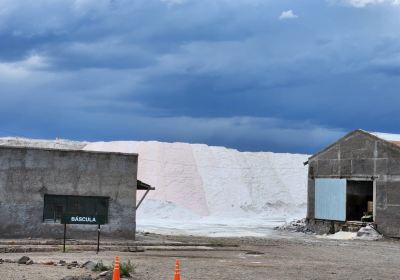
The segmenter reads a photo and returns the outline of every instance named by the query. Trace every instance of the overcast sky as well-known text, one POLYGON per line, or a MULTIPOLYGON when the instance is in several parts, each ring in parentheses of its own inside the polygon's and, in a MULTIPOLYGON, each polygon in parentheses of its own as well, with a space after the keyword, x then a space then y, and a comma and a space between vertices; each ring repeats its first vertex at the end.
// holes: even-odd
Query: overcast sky
POLYGON ((70 1, 38 0, 32 1, 0 0, 0 136, 19 136, 39 138, 64 138, 80 140, 144 140, 175 141, 225 146, 245 151, 268 151, 313 153, 349 131, 359 127, 367 130, 400 133, 400 0, 138 0, 80 0, 70 1))

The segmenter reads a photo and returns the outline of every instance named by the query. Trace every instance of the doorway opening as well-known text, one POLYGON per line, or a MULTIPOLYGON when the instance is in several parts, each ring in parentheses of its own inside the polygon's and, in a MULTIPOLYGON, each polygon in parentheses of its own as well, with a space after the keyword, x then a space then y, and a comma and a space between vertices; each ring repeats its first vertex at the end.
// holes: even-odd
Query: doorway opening
POLYGON ((347 180, 347 192, 346 197, 347 202, 346 209, 346 216, 347 221, 373 221, 373 181, 359 181, 347 180))

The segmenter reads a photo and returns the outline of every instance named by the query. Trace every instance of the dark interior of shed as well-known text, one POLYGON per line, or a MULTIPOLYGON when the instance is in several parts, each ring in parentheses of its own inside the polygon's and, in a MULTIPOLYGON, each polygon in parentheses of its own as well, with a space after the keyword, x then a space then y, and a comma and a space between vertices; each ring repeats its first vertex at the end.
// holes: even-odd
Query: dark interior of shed
POLYGON ((371 218, 373 214, 372 204, 373 200, 373 181, 353 181, 347 180, 347 206, 346 204, 347 219, 349 221, 360 221, 370 214, 371 218))

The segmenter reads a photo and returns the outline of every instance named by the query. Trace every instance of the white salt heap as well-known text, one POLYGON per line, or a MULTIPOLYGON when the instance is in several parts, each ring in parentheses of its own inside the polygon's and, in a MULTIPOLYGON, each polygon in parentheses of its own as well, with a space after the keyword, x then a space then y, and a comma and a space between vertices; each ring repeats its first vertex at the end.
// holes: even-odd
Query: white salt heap
POLYGON ((352 232, 338 231, 337 233, 331 234, 318 235, 315 237, 319 238, 324 239, 343 240, 352 240, 356 238, 357 234, 356 232, 352 232))
POLYGON ((281 154, 265 152, 252 153, 223 148, 197 144, 149 142, 121 141, 119 142, 97 142, 88 144, 83 149, 94 151, 105 151, 131 153, 139 153, 139 179, 155 187, 157 191, 152 191, 139 210, 137 216, 139 229, 147 231, 169 234, 194 234, 218 236, 264 236, 269 233, 271 228, 290 220, 305 217, 306 207, 306 200, 307 168, 302 163, 307 160, 308 155, 292 154, 281 154))
POLYGON ((340 240, 359 240, 374 241, 382 239, 383 237, 380 233, 375 230, 373 226, 370 225, 366 225, 368 226, 363 227, 357 232, 347 232, 341 231, 334 233, 336 234, 331 234, 317 235, 317 238, 327 239, 340 240))

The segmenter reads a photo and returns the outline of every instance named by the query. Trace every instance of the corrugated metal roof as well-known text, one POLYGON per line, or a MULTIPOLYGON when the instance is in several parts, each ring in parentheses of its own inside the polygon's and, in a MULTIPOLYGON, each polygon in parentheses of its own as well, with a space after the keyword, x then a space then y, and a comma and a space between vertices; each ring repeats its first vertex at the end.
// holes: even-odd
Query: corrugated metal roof
POLYGON ((396 145, 400 146, 400 134, 380 133, 382 132, 367 132, 375 136, 384 140, 392 143, 396 145))
POLYGON ((400 140, 400 134, 380 133, 382 132, 369 132, 369 133, 374 135, 378 137, 379 138, 386 140, 386 141, 395 142, 397 141, 398 143, 400 140))

